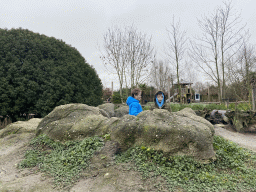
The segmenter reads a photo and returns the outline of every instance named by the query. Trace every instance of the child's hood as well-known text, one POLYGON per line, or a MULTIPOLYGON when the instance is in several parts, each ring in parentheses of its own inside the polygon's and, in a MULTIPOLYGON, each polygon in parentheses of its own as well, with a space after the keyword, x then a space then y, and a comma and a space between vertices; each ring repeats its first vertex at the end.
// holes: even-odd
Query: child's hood
POLYGON ((156 104, 156 98, 158 94, 159 93, 160 93, 164 96, 163 97, 165 103, 167 98, 166 97, 166 96, 163 91, 159 90, 161 91, 157 91, 154 97, 154 101, 156 104))
POLYGON ((126 104, 129 105, 134 102, 138 102, 139 104, 139 100, 136 99, 130 96, 127 98, 126 104))
POLYGON ((154 102, 157 107, 161 108, 165 105, 166 99, 166 97, 163 91, 157 91, 154 97, 154 102), (160 92, 163 96, 163 98, 162 102, 159 103, 157 99, 157 96, 160 92))

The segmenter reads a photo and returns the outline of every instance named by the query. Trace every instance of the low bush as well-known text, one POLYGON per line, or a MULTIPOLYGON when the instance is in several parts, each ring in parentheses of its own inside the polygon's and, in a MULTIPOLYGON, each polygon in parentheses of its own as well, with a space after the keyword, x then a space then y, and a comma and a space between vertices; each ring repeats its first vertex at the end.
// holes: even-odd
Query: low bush
POLYGON ((195 110, 202 110, 206 109, 211 110, 226 110, 227 108, 225 105, 221 104, 222 105, 212 104, 202 104, 198 103, 188 104, 179 104, 173 103, 171 104, 170 104, 172 111, 175 112, 179 111, 187 107, 192 109, 195 110))
POLYGON ((214 142, 213 146, 216 151, 216 160, 208 164, 200 163, 191 157, 183 156, 165 156, 162 152, 158 152, 146 147, 135 147, 130 149, 116 158, 116 162, 133 162, 135 165, 134 169, 142 173, 143 178, 147 179, 150 178, 160 176, 164 178, 171 192, 181 187, 185 191, 197 192, 198 191, 253 191, 256 187, 256 154, 250 152, 241 148, 234 143, 226 140, 218 136, 214 136, 214 142))
POLYGON ((151 108, 151 106, 149 105, 145 105, 144 107, 143 105, 143 110, 150 110, 151 108))
POLYGON ((120 93, 116 92, 113 94, 112 102, 115 104, 121 104, 122 103, 120 93))
POLYGON ((231 103, 231 105, 230 103, 228 109, 233 110, 238 109, 236 110, 242 111, 243 110, 244 111, 251 110, 251 107, 249 103, 239 103, 236 107, 236 104, 235 103, 231 103))
POLYGON ((79 178, 80 172, 88 166, 90 158, 92 157, 93 153, 103 145, 103 143, 101 139, 97 137, 86 138, 80 142, 76 141, 68 141, 64 143, 56 142, 52 140, 46 135, 40 135, 32 140, 30 144, 31 149, 27 151, 25 155, 25 159, 21 161, 18 165, 19 168, 28 168, 37 166, 41 171, 45 172, 54 178, 56 186, 68 188, 79 178))
MULTIPOLYGON (((184 191, 248 191, 254 191, 256 187, 256 154, 242 148, 232 142, 226 140, 219 136, 214 136, 213 146, 216 153, 216 159, 212 160, 207 164, 197 161, 193 157, 185 156, 168 156, 162 152, 156 151, 150 148, 143 146, 139 146, 128 149, 126 152, 117 155, 115 159, 116 163, 127 163, 131 164, 131 168, 141 173, 143 179, 153 179, 159 176, 165 180, 166 185, 170 191, 181 189, 184 191)), ((88 167, 90 159, 96 150, 103 146, 103 139, 96 137, 87 138, 81 141, 68 141, 64 143, 56 142, 45 135, 40 135, 30 142, 31 149, 26 152, 25 159, 18 164, 18 168, 28 168, 37 166, 39 170, 47 173, 54 178, 56 186, 63 187, 67 189, 71 187, 76 182, 80 175, 80 172, 88 167)), ((160 190, 163 186, 154 186, 160 190)), ((105 140, 108 140, 109 135, 105 135, 105 140)))

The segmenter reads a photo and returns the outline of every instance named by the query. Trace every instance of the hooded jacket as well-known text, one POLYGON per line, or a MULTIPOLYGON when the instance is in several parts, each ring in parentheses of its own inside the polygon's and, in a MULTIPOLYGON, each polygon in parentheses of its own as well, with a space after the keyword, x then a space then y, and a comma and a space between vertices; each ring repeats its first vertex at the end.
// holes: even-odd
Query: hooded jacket
POLYGON ((167 96, 165 95, 164 94, 162 91, 159 91, 155 94, 154 99, 155 107, 151 107, 151 110, 155 109, 153 108, 160 109, 165 109, 171 112, 171 110, 170 105, 166 104, 166 102, 167 96), (157 100, 157 96, 159 92, 163 94, 163 101, 162 102, 158 102, 157 100))
POLYGON ((129 115, 133 115, 137 116, 139 113, 143 111, 141 106, 139 102, 140 101, 130 96, 127 98, 126 104, 129 106, 129 115))
POLYGON ((154 99, 155 107, 160 109, 164 109, 165 107, 166 102, 164 101, 166 101, 166 97, 162 91, 159 91, 155 94, 154 99), (163 96, 163 98, 162 102, 158 102, 157 97, 157 96, 160 92, 163 96))

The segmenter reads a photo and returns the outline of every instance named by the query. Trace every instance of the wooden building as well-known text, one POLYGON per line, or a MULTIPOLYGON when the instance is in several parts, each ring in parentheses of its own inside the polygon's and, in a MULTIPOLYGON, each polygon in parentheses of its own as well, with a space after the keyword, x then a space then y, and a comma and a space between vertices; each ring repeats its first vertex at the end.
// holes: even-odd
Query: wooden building
MULTIPOLYGON (((194 94, 193 94, 191 86, 193 83, 186 81, 182 79, 181 79, 179 83, 181 88, 181 95, 182 103, 188 103, 189 98, 191 103, 194 98, 194 94)), ((178 83, 175 83, 174 86, 174 101, 176 102, 180 102, 179 90, 178 83)))

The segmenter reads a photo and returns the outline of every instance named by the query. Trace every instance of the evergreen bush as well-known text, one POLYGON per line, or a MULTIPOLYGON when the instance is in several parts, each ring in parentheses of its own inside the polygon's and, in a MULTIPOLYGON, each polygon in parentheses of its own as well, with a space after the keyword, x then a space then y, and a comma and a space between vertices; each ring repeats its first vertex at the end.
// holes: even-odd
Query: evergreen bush
POLYGON ((114 104, 118 104, 122 103, 120 93, 118 92, 114 92, 113 96, 112 101, 114 104))
POLYGON ((0 115, 4 116, 9 115, 14 122, 21 114, 28 113, 35 113, 42 117, 49 113, 55 106, 71 103, 81 103, 96 106, 102 103, 102 83, 95 71, 85 60, 77 50, 64 42, 53 37, 49 37, 27 30, 19 28, 20 29, 0 29, 0 106, 0 115))

